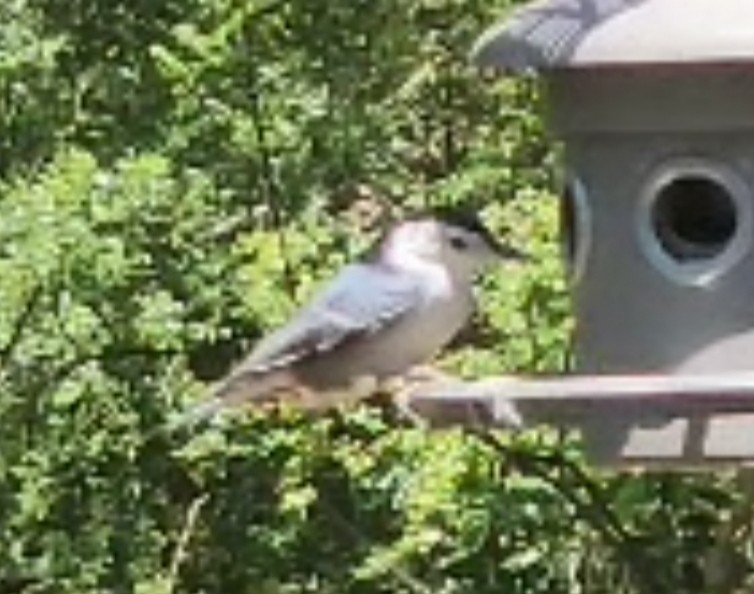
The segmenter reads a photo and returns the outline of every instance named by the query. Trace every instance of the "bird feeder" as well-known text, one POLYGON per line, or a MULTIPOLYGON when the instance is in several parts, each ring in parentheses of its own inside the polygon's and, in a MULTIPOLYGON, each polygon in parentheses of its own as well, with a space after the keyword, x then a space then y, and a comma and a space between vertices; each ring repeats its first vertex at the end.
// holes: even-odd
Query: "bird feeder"
POLYGON ((481 37, 472 55, 483 70, 517 75, 535 73, 543 82, 550 128, 564 146, 563 230, 574 296, 576 377, 550 381, 490 383, 477 395, 494 421, 495 399, 506 398, 534 419, 578 426, 596 457, 609 461, 653 461, 691 463, 754 458, 754 2, 750 0, 554 0, 533 3, 481 37))

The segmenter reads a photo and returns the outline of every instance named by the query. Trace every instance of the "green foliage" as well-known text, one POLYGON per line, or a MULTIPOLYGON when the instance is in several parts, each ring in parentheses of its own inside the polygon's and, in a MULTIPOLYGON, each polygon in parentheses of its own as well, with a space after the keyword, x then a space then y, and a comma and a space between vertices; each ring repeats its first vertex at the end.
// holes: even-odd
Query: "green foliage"
POLYGON ((471 333, 441 364, 468 377, 494 373, 559 371, 568 368, 569 302, 559 256, 553 156, 537 114, 537 89, 530 81, 485 80, 466 64, 466 52, 479 32, 511 8, 506 0, 249 1, 213 0, 8 0, 0 10, 0 407, 0 591, 63 594, 105 592, 412 593, 733 591, 748 579, 750 513, 744 489, 725 476, 603 475, 585 467, 577 441, 544 431, 489 437, 401 428, 386 410, 369 406, 313 419, 291 413, 239 415, 206 431, 167 435, 159 430, 170 415, 193 402, 267 329, 276 325, 339 265, 369 245, 375 231, 361 210, 465 201, 483 207, 492 226, 533 255, 531 264, 485 278, 482 311, 471 333))

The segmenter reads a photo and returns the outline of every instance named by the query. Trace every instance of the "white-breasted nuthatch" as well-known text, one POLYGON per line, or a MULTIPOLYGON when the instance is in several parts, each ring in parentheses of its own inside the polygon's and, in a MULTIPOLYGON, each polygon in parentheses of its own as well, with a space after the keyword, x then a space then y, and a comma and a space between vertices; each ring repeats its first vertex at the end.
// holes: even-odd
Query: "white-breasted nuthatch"
POLYGON ((468 321, 474 310, 473 279, 485 266, 503 260, 520 259, 521 253, 497 241, 474 213, 460 210, 437 209, 429 213, 407 219, 393 226, 361 261, 345 267, 311 303, 299 311, 289 323, 268 337, 213 391, 212 398, 187 412, 181 422, 193 422, 213 415, 223 408, 243 403, 260 403, 291 398, 305 408, 324 408, 372 393, 384 382, 400 376, 416 366, 425 363, 446 345, 468 321))

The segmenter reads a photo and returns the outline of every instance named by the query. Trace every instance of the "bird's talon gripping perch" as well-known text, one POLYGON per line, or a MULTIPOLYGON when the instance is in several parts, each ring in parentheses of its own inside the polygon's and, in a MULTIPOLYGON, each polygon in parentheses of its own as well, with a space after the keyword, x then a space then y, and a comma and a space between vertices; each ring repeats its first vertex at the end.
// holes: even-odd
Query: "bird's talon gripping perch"
MULTIPOLYGON (((415 384, 401 393, 400 401, 396 400, 397 405, 407 418, 421 420, 422 424, 436 427, 453 426, 457 424, 484 427, 492 424, 512 430, 519 430, 525 428, 526 422, 514 400, 499 397, 486 390, 484 381, 467 383, 451 376, 443 375, 441 380, 419 384, 415 384)), ((495 378, 492 385, 499 386, 502 378, 495 378)), ((511 377, 511 382, 517 381, 511 377)))

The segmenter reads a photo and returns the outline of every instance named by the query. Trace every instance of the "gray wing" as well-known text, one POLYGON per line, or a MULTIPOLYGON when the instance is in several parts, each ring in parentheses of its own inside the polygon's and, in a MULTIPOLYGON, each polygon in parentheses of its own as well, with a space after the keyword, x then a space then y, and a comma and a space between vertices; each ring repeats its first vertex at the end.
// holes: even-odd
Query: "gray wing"
POLYGON ((311 305, 299 311, 288 324, 264 340, 237 371, 241 373, 262 373, 290 365, 307 357, 334 349, 351 339, 378 331, 394 323, 419 305, 422 298, 420 288, 413 278, 378 266, 358 264, 346 267, 311 305))

